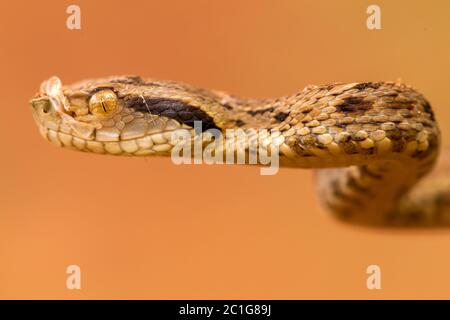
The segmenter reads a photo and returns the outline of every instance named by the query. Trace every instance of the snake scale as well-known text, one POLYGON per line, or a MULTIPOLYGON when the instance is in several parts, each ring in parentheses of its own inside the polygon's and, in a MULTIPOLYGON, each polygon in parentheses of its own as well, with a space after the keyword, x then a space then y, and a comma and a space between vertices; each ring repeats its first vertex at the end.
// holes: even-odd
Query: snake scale
MULTIPOLYGON (((194 121, 202 121, 202 130, 215 129, 222 131, 239 128, 243 130, 265 129, 276 130, 280 133, 279 162, 281 167, 315 168, 320 201, 340 219, 365 225, 386 226, 438 226, 450 224, 450 186, 448 174, 427 175, 436 164, 440 149, 440 132, 431 106, 421 94, 407 85, 393 82, 339 83, 318 86, 312 85, 295 94, 275 99, 243 99, 220 91, 206 90, 177 82, 146 79, 136 76, 116 76, 107 78, 81 81, 65 87, 56 76, 42 83, 40 90, 31 101, 32 113, 43 137, 56 145, 77 150, 103 154, 136 156, 169 155, 175 144, 171 139, 171 133, 180 128, 190 130, 194 139, 197 132, 193 128, 194 121)), ((302 205, 291 198, 293 207, 302 205)), ((440 161, 446 166, 448 159, 440 161)), ((293 187, 299 182, 293 180, 293 187)))

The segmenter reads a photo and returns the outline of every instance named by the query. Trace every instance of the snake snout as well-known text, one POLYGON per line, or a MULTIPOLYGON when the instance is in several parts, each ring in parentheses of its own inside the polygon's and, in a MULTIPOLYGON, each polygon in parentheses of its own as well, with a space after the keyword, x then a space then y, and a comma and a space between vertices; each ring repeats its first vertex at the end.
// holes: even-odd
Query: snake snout
POLYGON ((46 97, 41 97, 39 98, 35 98, 31 100, 30 99, 30 104, 33 109, 33 111, 37 113, 38 115, 43 114, 48 114, 51 110, 51 105, 50 100, 46 97))
POLYGON ((40 96, 30 100, 31 110, 32 115, 36 123, 41 130, 47 130, 48 128, 53 129, 59 129, 55 126, 60 122, 60 118, 57 111, 52 104, 50 100, 47 96, 40 96))

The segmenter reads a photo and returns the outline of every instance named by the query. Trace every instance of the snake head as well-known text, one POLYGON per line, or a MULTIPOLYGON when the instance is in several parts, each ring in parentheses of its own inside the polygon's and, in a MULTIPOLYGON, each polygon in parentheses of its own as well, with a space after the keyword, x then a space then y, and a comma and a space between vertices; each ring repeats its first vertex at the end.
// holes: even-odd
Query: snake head
MULTIPOLYGON (((64 132, 69 133, 84 139, 89 139, 98 125, 94 122, 84 121, 75 118, 78 113, 74 111, 81 109, 77 104, 73 104, 64 93, 60 79, 56 77, 52 77, 44 82, 40 85, 40 90, 30 102, 33 117, 35 120, 41 133, 46 139, 59 145, 59 139, 52 139, 51 137, 56 135, 60 132, 64 132)), ((78 102, 75 98, 73 101, 78 102)))
POLYGON ((33 116, 43 137, 47 140, 59 146, 78 150, 105 154, 124 155, 147 155, 154 154, 169 155, 173 145, 169 143, 172 131, 185 128, 192 130, 194 121, 201 120, 207 129, 214 124, 213 119, 197 107, 190 104, 195 96, 184 87, 168 82, 160 82, 144 80, 135 76, 115 76, 107 78, 84 80, 64 87, 58 77, 53 77, 42 83, 39 91, 30 102, 33 116))

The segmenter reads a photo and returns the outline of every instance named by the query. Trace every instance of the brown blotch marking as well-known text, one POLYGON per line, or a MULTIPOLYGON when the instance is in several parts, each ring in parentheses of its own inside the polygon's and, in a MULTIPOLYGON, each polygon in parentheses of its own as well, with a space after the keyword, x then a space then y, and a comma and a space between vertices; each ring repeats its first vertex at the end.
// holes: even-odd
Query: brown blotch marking
POLYGON ((369 82, 365 82, 363 83, 357 84, 357 85, 352 88, 354 88, 360 90, 364 90, 368 88, 378 89, 380 86, 380 84, 378 83, 369 82))
POLYGON ((406 109, 410 110, 414 108, 414 106, 411 102, 405 101, 406 102, 398 101, 394 101, 390 102, 386 101, 385 104, 386 108, 395 109, 406 109))
POLYGON ((413 157, 421 159, 425 158, 432 154, 437 148, 439 143, 437 138, 435 135, 431 135, 429 136, 428 137, 428 142, 429 144, 427 149, 423 151, 416 150, 416 151, 413 155, 413 157))
MULTIPOLYGON (((352 137, 349 133, 348 135, 344 135, 339 142, 340 143, 345 143, 351 141, 352 137)), ((336 126, 341 128, 346 129, 346 126, 344 125, 336 125, 336 126)))
POLYGON ((364 165, 360 167, 360 171, 362 174, 370 177, 377 180, 381 180, 382 179, 382 175, 379 174, 371 171, 371 170, 368 169, 367 165, 364 165))
POLYGON ((360 149, 360 153, 366 155, 371 155, 375 153, 375 147, 372 147, 368 148, 362 148, 360 149))
POLYGON ((424 104, 423 108, 424 106, 424 111, 428 113, 429 115, 430 113, 430 119, 433 121, 435 121, 435 116, 430 104, 429 103, 426 99, 424 104))
POLYGON ((415 140, 417 135, 417 131, 413 129, 411 129, 403 131, 403 136, 406 141, 411 141, 415 140))
POLYGON ((337 180, 335 180, 331 182, 331 186, 333 194, 336 198, 339 198, 347 201, 358 206, 362 206, 362 204, 360 200, 356 198, 344 193, 342 189, 340 187, 337 180))
POLYGON ((306 149, 303 146, 296 144, 292 146, 291 145, 291 149, 293 149, 299 156, 304 157, 312 157, 315 155, 310 152, 310 151, 306 149))
POLYGON ((358 147, 356 143, 352 141, 347 141, 349 142, 341 142, 339 145, 341 146, 345 153, 350 154, 354 154, 358 153, 358 147))
POLYGON ((367 138, 363 137, 358 136, 358 134, 357 133, 353 133, 352 135, 351 133, 351 139, 354 141, 363 141, 367 138))
POLYGON ((275 119, 279 122, 283 122, 288 116, 289 115, 288 111, 287 113, 283 112, 280 112, 275 115, 275 119))
POLYGON ((406 145, 406 143, 404 139, 399 139, 401 140, 393 140, 392 143, 392 151, 395 152, 401 152, 405 149, 406 145))
POLYGON ((233 108, 230 104, 226 103, 222 104, 222 106, 228 110, 233 110, 233 108))
POLYGON ((365 111, 371 109, 373 104, 372 102, 363 100, 363 98, 357 97, 348 97, 350 98, 346 98, 342 104, 336 106, 336 111, 339 112, 350 112, 365 111))
POLYGON ((433 128, 435 126, 434 122, 430 119, 424 119, 426 120, 420 122, 426 127, 431 128, 433 128))
POLYGON ((410 110, 406 110, 402 112, 401 115, 405 118, 410 118, 414 116, 410 110))
POLYGON ((312 106, 308 106, 304 107, 301 107, 300 111, 299 109, 300 113, 301 113, 305 115, 309 113, 313 110, 312 106))
POLYGON ((247 111, 247 113, 253 116, 257 115, 258 114, 263 114, 267 112, 273 112, 274 110, 273 106, 268 108, 257 110, 253 110, 247 111))
POLYGON ((239 119, 235 121, 236 126, 241 127, 245 125, 245 122, 239 119))
MULTIPOLYGON (((288 146, 300 156, 305 157, 309 157, 313 156, 313 155, 306 147, 302 145, 301 138, 297 137, 293 137, 293 139, 290 139, 286 142, 288 146)), ((311 146, 307 146, 310 148, 311 148, 311 146)))
POLYGON ((365 195, 370 196, 371 194, 369 190, 370 189, 359 185, 355 177, 351 176, 350 176, 347 183, 349 188, 351 188, 365 195))
POLYGON ((395 129, 393 130, 389 130, 385 131, 386 133, 386 137, 387 137, 392 140, 398 140, 402 139, 403 135, 402 131, 399 129, 395 129))
POLYGON ((403 136, 404 134, 402 130, 397 129, 395 130, 390 130, 386 131, 386 137, 387 137, 391 140, 392 144, 392 151, 395 152, 402 152, 406 146, 406 142, 403 136))
POLYGON ((308 147, 310 148, 316 146, 316 141, 317 141, 315 137, 311 135, 306 135, 301 137, 300 138, 300 145, 304 147, 308 147))

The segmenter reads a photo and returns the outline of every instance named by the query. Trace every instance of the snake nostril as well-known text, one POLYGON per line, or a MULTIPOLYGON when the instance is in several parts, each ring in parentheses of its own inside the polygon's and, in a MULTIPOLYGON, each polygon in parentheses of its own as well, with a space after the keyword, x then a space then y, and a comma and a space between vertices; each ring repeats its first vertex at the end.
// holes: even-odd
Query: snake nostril
POLYGON ((45 115, 46 114, 50 111, 50 105, 48 104, 42 104, 42 111, 45 115))
POLYGON ((45 98, 40 98, 38 99, 32 100, 31 103, 32 106, 37 112, 45 114, 49 113, 51 110, 51 105, 49 99, 45 98))

